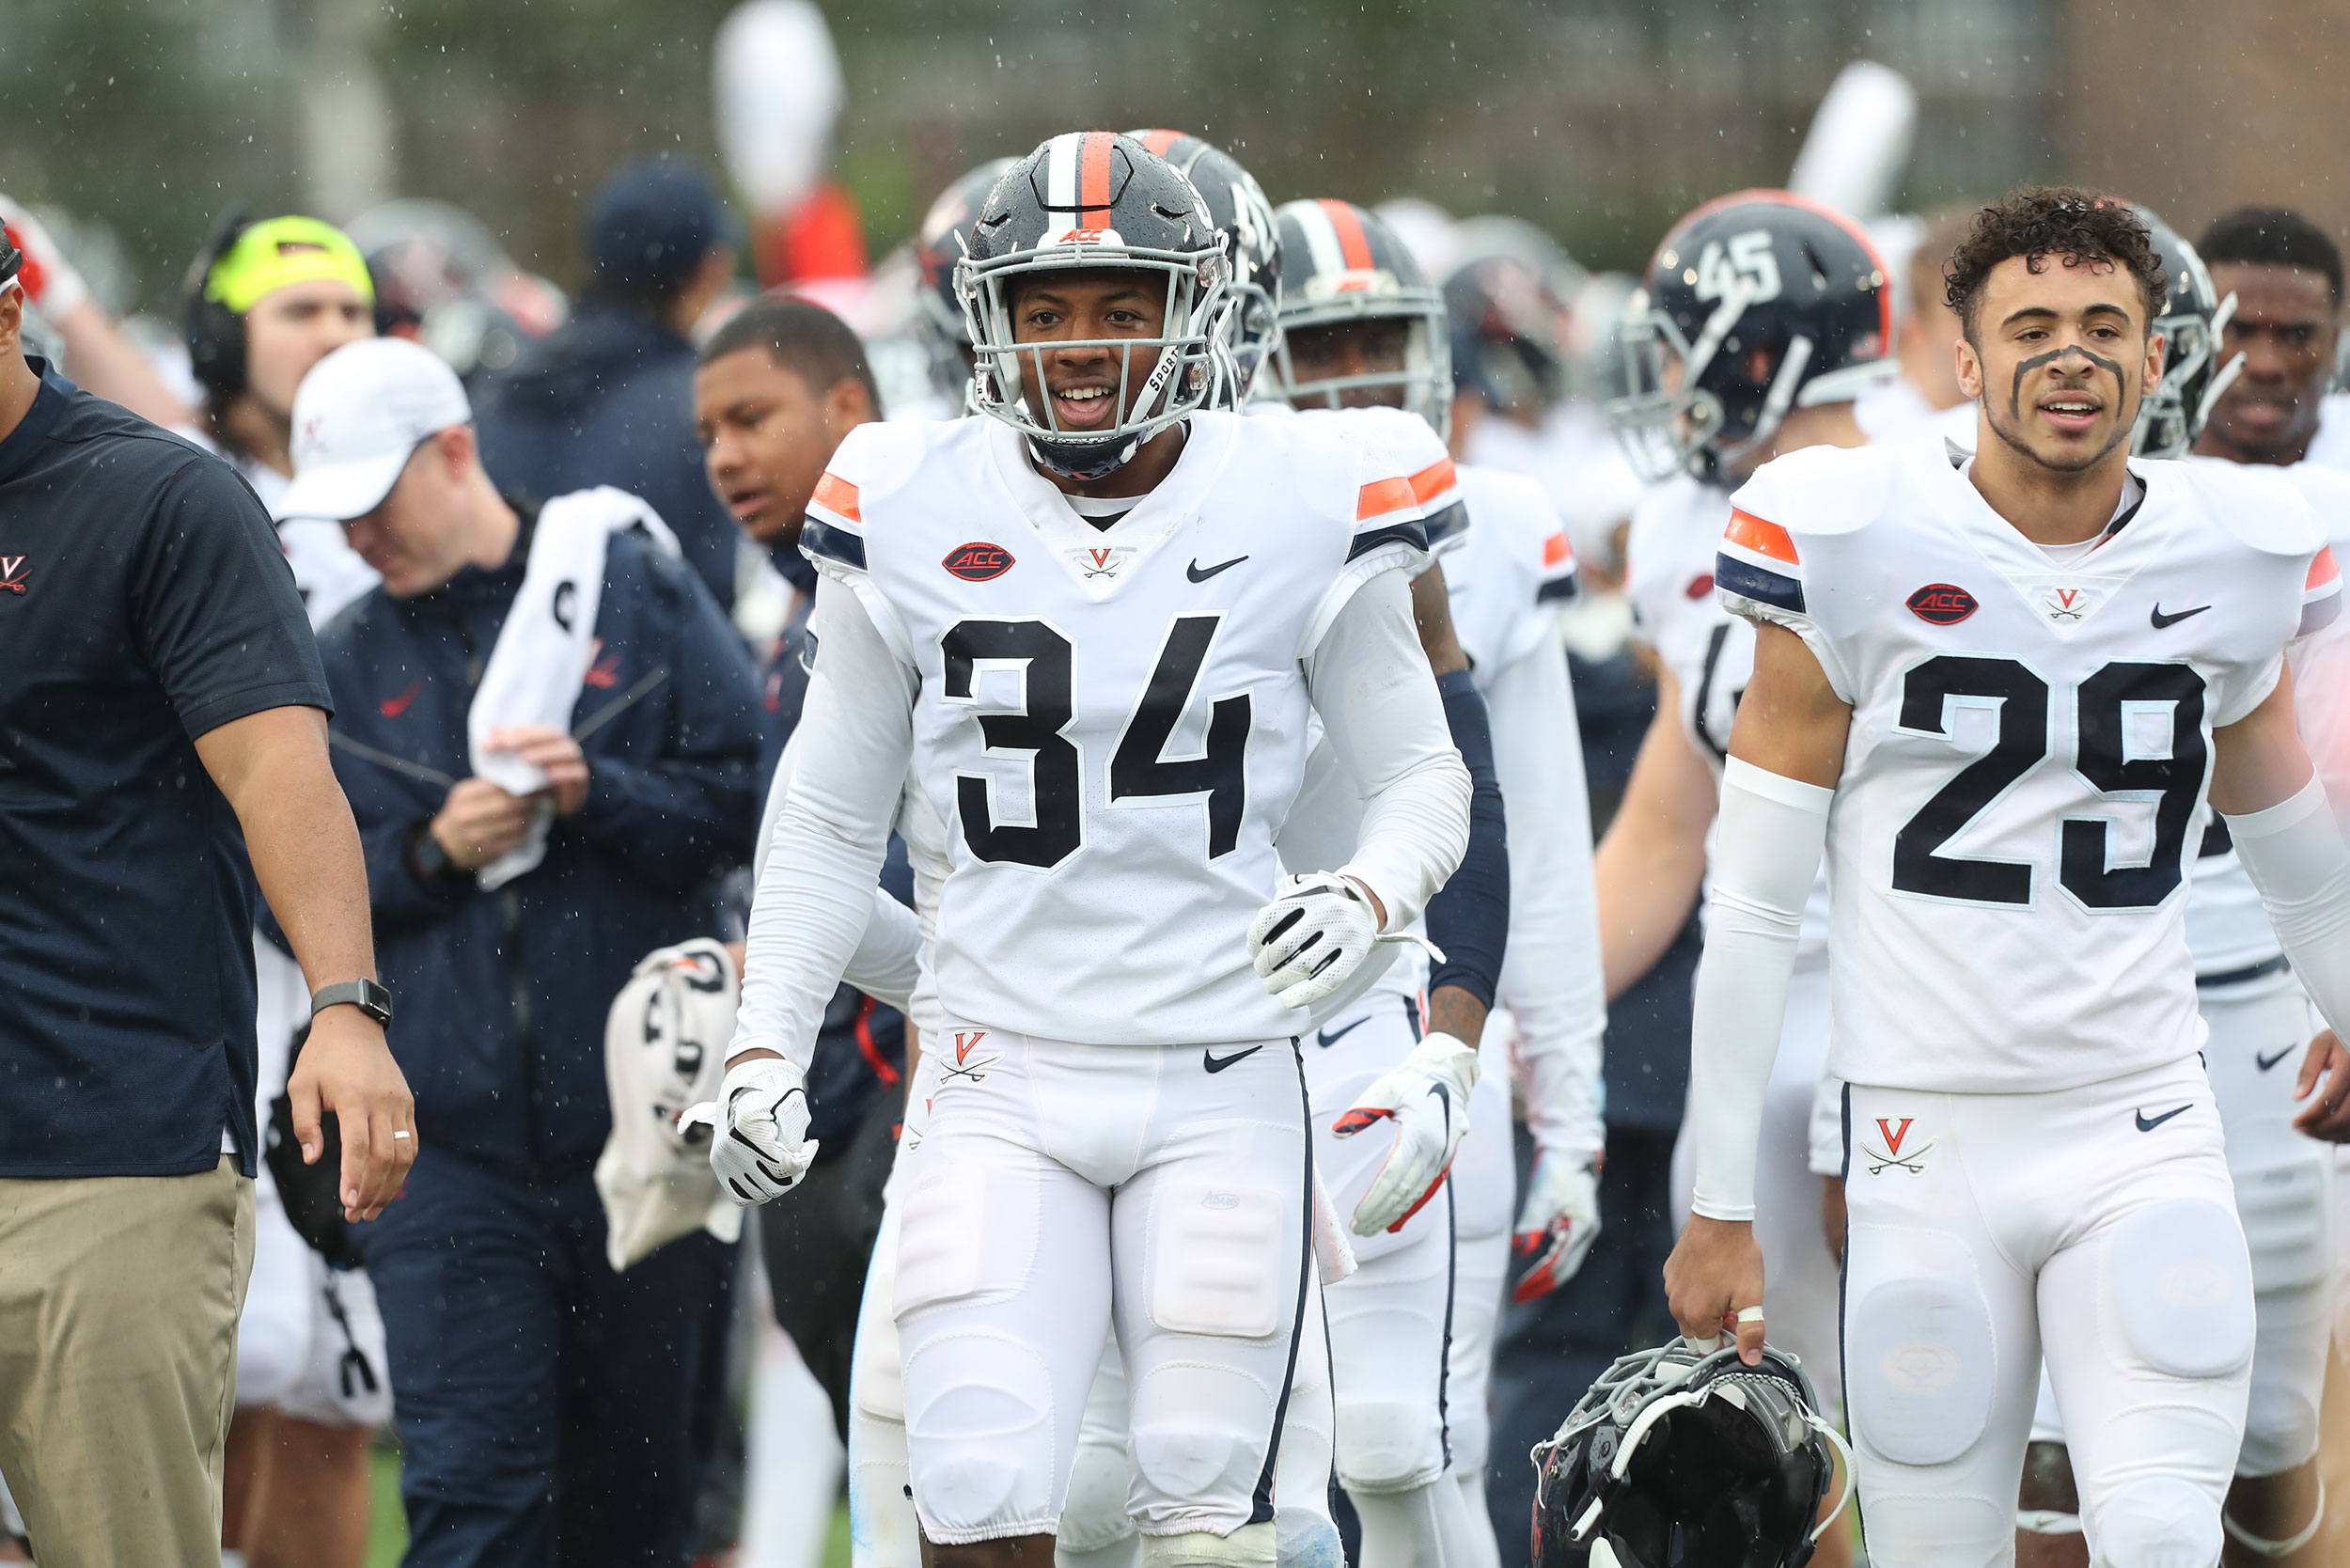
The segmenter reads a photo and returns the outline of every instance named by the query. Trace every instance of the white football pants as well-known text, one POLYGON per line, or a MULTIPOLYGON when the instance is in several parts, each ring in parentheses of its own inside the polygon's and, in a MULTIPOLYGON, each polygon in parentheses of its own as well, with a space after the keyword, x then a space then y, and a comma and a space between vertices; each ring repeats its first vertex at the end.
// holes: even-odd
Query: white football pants
POLYGON ((2242 1439, 2254 1335, 2251 1273, 2229 1177, 2220 1119, 2200 1060, 2194 1058, 2075 1090, 2037 1094, 1966 1095, 1849 1086, 1845 1120, 1849 1231, 1844 1325, 1845 1392, 1871 1560, 1887 1568, 1982 1568, 2012 1561, 2017 1490, 2043 1353, 2067 1428, 2092 1560, 2122 1568, 2212 1568, 2221 1548, 2220 1509, 2242 1439))
MULTIPOLYGON (((2234 1472, 2243 1477, 2270 1477, 2297 1468, 2317 1454, 2320 1396, 2331 1327, 2327 1299, 2333 1263, 2333 1150, 2295 1131, 2292 1091, 2307 1044, 2316 1030, 2305 996, 2288 971, 2243 983, 2200 990, 2200 1011, 2210 1030, 2203 1055, 2226 1137, 2228 1162, 2250 1258, 2256 1321, 2246 1432, 2234 1472)), ((2031 1440, 2065 1441, 2052 1387, 2044 1373, 2031 1440)))
POLYGON ((1277 1441, 1308 1293, 1310 1180, 1302 1068, 1291 1039, 1176 1048, 1074 1044, 964 1025, 925 1040, 939 1067, 927 1129, 901 1194, 892 1308, 899 1334, 912 1490, 924 1535, 941 1545, 1057 1531, 1069 1485, 1082 1413, 1114 1317, 1129 1373, 1133 1515, 1143 1534, 1226 1533, 1271 1518, 1277 1441))

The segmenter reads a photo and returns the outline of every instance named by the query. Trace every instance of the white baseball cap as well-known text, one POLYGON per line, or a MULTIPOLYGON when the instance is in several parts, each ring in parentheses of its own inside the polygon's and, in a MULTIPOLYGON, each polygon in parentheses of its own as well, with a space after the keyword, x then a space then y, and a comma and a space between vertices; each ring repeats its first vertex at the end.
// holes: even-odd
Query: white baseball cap
POLYGON ((408 339, 387 337, 349 343, 321 358, 301 382, 293 403, 291 454, 296 474, 279 508, 280 518, 345 522, 372 510, 384 501, 419 444, 441 431, 472 422, 470 403, 456 373, 433 353, 408 339))

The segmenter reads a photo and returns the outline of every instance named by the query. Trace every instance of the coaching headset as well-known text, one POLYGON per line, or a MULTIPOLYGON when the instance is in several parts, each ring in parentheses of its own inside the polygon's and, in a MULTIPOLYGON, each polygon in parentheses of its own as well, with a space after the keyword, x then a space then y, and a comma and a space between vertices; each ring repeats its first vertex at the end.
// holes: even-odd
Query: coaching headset
POLYGON ((245 313, 264 295, 289 284, 324 277, 350 282, 371 306, 375 292, 363 257, 346 234, 319 219, 284 215, 253 223, 239 206, 223 219, 187 274, 183 333, 193 373, 217 409, 247 388, 245 313))

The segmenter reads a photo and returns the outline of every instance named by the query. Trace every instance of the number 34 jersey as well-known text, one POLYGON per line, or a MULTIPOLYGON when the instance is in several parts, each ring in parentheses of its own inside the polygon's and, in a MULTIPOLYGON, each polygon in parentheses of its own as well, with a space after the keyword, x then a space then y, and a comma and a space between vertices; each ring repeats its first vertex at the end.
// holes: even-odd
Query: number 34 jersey
POLYGON ((2069 1089, 2177 1060, 2203 1043, 2183 920, 2217 729, 2247 716, 2275 687, 2287 643, 2338 609, 2340 583, 2318 520, 2288 482, 2247 469, 2163 462, 2132 464, 2144 494, 2092 551, 2061 565, 1995 512, 1938 439, 1861 449, 1813 448, 1769 463, 1735 495, 1715 571, 1727 605, 1800 635, 1854 715, 1830 823, 1833 1074, 1855 1083, 1943 1092, 2033 1092, 2069 1089))
POLYGON ((827 575, 854 589, 916 691, 912 707, 912 781, 946 823, 949 868, 938 900, 934 973, 941 1002, 951 1016, 1050 1039, 1136 1044, 1198 1044, 1296 1034, 1305 1018, 1268 996, 1246 953, 1246 927, 1277 886, 1274 835, 1299 789, 1308 743, 1308 659, 1356 588, 1383 572, 1425 566, 1422 516, 1401 462, 1335 420, 1259 419, 1198 414, 1171 474, 1106 530, 1082 518, 1031 465, 1019 434, 995 420, 864 425, 849 434, 818 484, 802 547, 827 575))

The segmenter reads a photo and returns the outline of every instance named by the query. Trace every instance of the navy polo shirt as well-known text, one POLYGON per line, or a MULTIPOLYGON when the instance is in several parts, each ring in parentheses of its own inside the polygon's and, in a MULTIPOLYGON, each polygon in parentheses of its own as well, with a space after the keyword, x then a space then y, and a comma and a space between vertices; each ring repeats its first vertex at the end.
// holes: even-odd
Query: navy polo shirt
POLYGON ((303 604, 264 507, 227 464, 111 403, 84 393, 36 357, 41 386, 26 417, 0 444, 0 1178, 188 1174, 215 1167, 226 1127, 254 1173, 256 1060, 252 878, 237 818, 202 766, 193 740, 222 725, 271 707, 332 705, 303 604))

